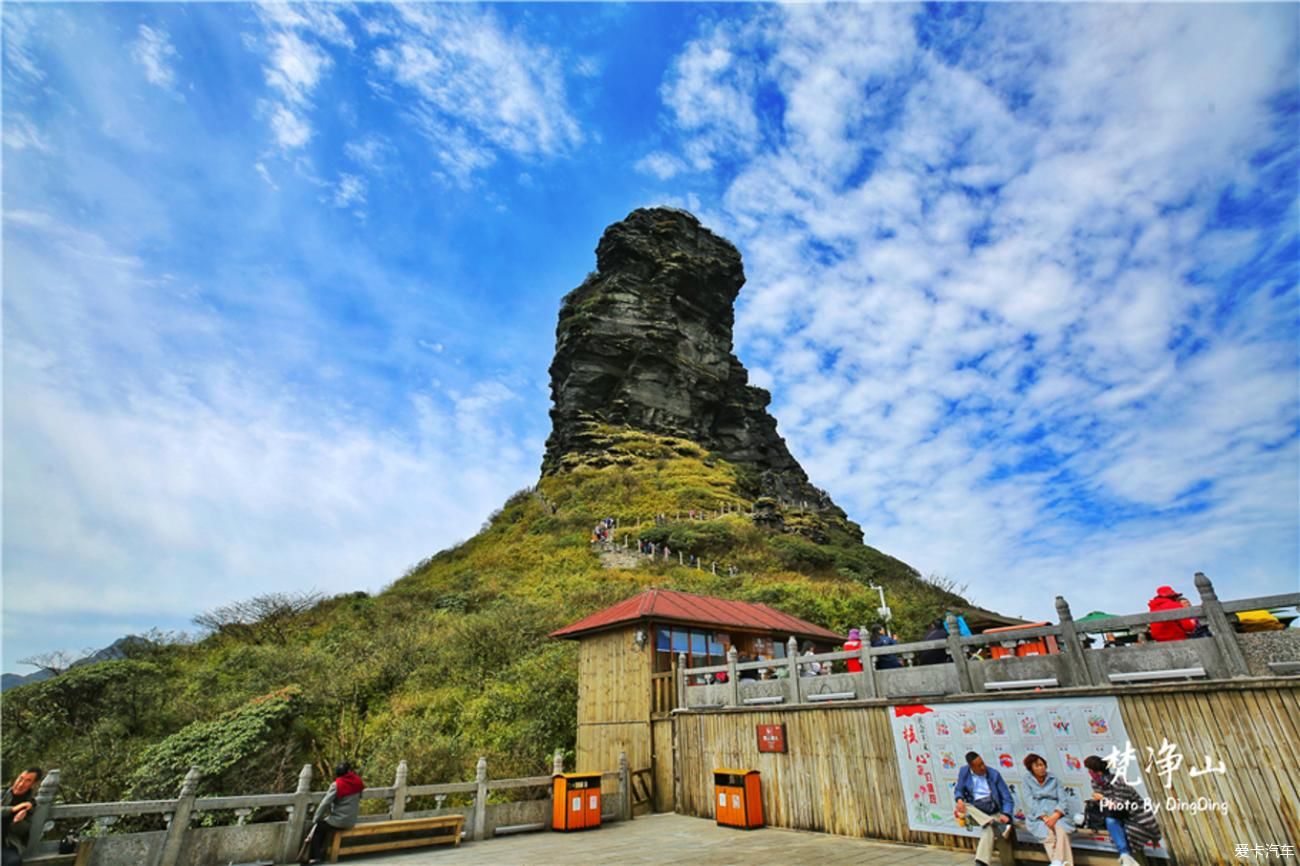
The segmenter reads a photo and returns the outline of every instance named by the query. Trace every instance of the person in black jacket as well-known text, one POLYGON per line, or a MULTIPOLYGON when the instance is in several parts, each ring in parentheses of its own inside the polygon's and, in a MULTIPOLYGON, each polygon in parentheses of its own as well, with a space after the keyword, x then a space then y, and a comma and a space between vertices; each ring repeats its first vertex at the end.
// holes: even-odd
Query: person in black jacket
POLYGON ((0 795, 0 850, 3 854, 2 866, 21 866, 25 846, 19 837, 26 828, 25 826, 16 831, 14 825, 23 822, 28 816, 33 805, 34 789, 42 774, 42 769, 35 767, 29 767, 19 774, 13 784, 0 795))
MULTIPOLYGON (((943 647, 919 652, 916 657, 916 664, 921 665, 942 664, 951 660, 943 647)), ((934 621, 922 639, 923 641, 940 640, 947 640, 947 632, 942 618, 934 621)))

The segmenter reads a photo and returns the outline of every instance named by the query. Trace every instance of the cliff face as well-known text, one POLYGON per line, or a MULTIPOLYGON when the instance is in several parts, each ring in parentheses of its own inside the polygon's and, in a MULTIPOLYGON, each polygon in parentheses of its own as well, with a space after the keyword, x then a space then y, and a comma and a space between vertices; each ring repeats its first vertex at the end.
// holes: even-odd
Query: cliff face
POLYGON ((813 486, 777 431, 775 419, 766 411, 771 394, 748 383, 748 372, 733 353, 734 302, 745 280, 740 254, 731 243, 708 230, 691 214, 674 208, 640 209, 606 229, 596 249, 598 269, 564 299, 559 317, 556 354, 550 368, 553 426, 542 467, 545 476, 574 463, 599 464, 601 445, 591 433, 596 424, 617 425, 693 440, 727 460, 752 471, 754 494, 809 503, 841 514, 823 491, 813 486))

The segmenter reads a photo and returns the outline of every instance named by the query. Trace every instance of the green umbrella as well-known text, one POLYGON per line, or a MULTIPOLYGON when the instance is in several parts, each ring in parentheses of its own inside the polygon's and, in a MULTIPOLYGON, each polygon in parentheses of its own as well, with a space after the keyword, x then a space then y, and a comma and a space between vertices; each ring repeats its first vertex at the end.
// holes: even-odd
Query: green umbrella
POLYGON ((1101 611, 1092 611, 1083 617, 1076 619, 1076 623, 1085 623, 1096 620, 1110 618, 1117 615, 1101 611))

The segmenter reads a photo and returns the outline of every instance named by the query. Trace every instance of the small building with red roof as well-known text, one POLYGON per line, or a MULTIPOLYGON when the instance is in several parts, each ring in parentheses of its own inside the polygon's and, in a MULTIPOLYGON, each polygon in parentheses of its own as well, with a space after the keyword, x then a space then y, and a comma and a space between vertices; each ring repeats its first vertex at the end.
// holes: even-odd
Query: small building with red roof
POLYGON ((551 637, 579 641, 578 707, 576 761, 578 771, 605 771, 617 765, 619 753, 625 751, 634 774, 643 769, 641 801, 652 804, 655 811, 672 810, 672 734, 670 712, 676 705, 676 669, 680 655, 687 657, 687 667, 723 665, 732 646, 741 657, 784 659, 790 637, 823 653, 843 642, 844 636, 768 606, 665 589, 649 589, 551 633, 551 637))

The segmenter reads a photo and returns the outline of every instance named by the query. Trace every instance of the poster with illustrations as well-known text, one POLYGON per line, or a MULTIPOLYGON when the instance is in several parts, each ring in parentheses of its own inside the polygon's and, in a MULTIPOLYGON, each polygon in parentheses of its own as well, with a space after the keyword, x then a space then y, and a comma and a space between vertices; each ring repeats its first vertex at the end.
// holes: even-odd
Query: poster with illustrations
MULTIPOLYGON (((1017 799, 1016 812, 1023 813, 1019 795, 1027 773, 1023 766, 1024 757, 1031 752, 1045 757, 1049 771, 1059 779, 1071 802, 1071 814, 1083 811, 1083 800, 1091 795, 1089 776, 1082 762, 1089 755, 1107 756, 1113 748, 1123 751, 1129 739, 1114 697, 1047 700, 947 703, 934 707, 919 704, 890 706, 890 716, 902 784, 907 802, 910 830, 978 837, 976 830, 959 827, 953 815, 955 783, 968 751, 979 752, 988 766, 997 769, 1017 799)), ((1082 829, 1072 836, 1074 846, 1114 851, 1107 834, 1082 829)))

